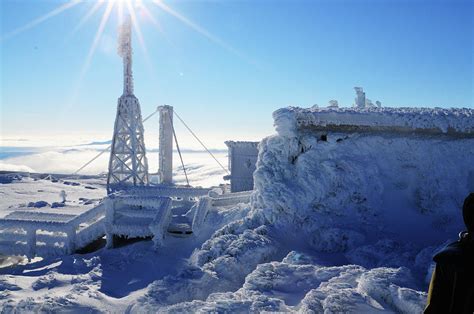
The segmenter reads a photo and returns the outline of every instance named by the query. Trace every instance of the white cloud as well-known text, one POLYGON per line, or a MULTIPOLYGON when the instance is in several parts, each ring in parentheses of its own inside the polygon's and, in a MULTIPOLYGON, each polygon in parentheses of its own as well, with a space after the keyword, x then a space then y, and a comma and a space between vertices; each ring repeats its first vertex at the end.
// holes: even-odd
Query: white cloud
POLYGON ((10 171, 29 172, 35 172, 33 169, 27 166, 19 164, 11 164, 5 163, 0 161, 0 171, 10 171))

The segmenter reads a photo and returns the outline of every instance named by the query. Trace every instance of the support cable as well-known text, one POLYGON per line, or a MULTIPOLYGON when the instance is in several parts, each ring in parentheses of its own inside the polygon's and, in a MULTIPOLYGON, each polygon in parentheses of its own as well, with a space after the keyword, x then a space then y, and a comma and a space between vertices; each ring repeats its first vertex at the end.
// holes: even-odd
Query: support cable
MULTIPOLYGON (((98 154, 85 164, 74 172, 73 171, 72 175, 76 175, 77 174, 102 155, 111 149, 112 145, 110 145, 107 147, 98 154)), ((149 119, 158 112, 158 107, 154 112, 149 115, 144 119, 143 118, 142 123, 146 122, 149 119)))
POLYGON ((183 169, 187 184, 188 188, 190 186, 186 170, 182 156, 178 142, 173 123, 170 115, 168 115, 172 129, 173 135, 178 153, 180 158, 183 169))
POLYGON ((197 136, 189 127, 177 113, 174 109, 174 113, 176 116, 187 129, 201 145, 211 156, 218 164, 227 174, 230 174, 228 170, 222 165, 212 153, 197 136))

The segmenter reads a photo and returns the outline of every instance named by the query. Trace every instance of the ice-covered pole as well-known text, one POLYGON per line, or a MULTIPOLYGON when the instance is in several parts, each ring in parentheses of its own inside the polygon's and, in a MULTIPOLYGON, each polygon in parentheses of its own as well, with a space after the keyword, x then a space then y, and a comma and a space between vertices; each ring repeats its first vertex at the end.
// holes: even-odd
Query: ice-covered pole
POLYGON ((124 21, 119 30, 118 47, 118 54, 122 57, 123 61, 124 80, 123 95, 133 95, 133 84, 132 61, 132 46, 131 39, 132 33, 131 24, 131 20, 130 16, 127 16, 124 21))
POLYGON ((355 103, 356 107, 361 108, 365 108, 366 106, 366 99, 365 92, 363 92, 363 88, 361 87, 354 87, 356 94, 355 103))
POLYGON ((158 107, 160 116, 159 123, 159 169, 160 183, 165 184, 172 184, 172 168, 173 146, 173 107, 166 105, 158 107))

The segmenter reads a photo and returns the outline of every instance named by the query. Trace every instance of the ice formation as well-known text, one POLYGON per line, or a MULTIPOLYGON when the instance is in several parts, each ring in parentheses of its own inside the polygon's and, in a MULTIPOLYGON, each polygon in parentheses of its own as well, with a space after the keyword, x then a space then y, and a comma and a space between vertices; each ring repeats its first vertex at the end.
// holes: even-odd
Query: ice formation
POLYGON ((373 132, 390 131, 397 133, 415 132, 431 134, 440 133, 474 137, 474 109, 462 108, 457 109, 431 108, 391 108, 387 107, 355 108, 314 108, 306 109, 293 107, 279 109, 273 114, 278 135, 297 136, 298 129, 307 129, 311 127, 322 130, 355 132, 362 131, 369 131, 373 132))
POLYGON ((8 310, 13 308, 35 310, 78 309, 137 312, 161 311, 172 312, 224 311, 377 312, 387 311, 407 313, 420 313, 425 303, 427 284, 431 268, 431 257, 462 229, 460 210, 463 199, 474 187, 474 160, 473 109, 439 109, 339 108, 313 109, 283 108, 274 113, 277 134, 264 139, 259 145, 259 154, 254 177, 255 189, 249 205, 233 205, 241 195, 233 195, 230 200, 216 191, 210 195, 220 199, 209 206, 207 197, 186 214, 194 219, 201 230, 188 242, 164 242, 162 252, 151 252, 152 243, 140 243, 112 250, 101 250, 93 255, 64 258, 62 267, 49 262, 41 277, 28 277, 29 273, 1 278, 2 306, 8 310), (21 300, 21 291, 35 290, 34 298, 21 300), (139 287, 133 290, 117 283, 123 281, 139 287), (208 208, 206 215, 199 214, 199 206, 208 208), (47 291, 60 291, 47 298, 47 291))
POLYGON ((390 310, 400 312, 420 312, 423 308, 426 295, 419 290, 425 290, 431 269, 431 257, 449 238, 453 239, 461 227, 460 205, 474 183, 474 140, 471 136, 473 126, 472 112, 468 110, 441 110, 340 109, 341 116, 366 115, 372 124, 356 119, 356 124, 375 126, 372 132, 349 132, 343 129, 338 132, 323 132, 302 121, 320 121, 319 112, 325 119, 325 125, 332 123, 325 114, 331 110, 287 108, 275 112, 275 124, 278 134, 264 139, 260 144, 251 211, 245 219, 229 224, 214 234, 190 259, 191 264, 177 275, 152 283, 148 292, 132 309, 138 311, 162 307, 175 312, 190 310, 215 311, 227 309, 244 311, 255 310, 286 311, 290 310, 343 311, 390 310), (324 284, 310 276, 319 272, 331 272, 337 279, 325 278, 324 284), (400 117, 381 130, 376 121, 384 121, 384 115, 400 117), (401 126, 408 126, 414 130, 438 128, 439 132, 398 132, 401 126), (290 266, 297 256, 310 266, 290 266), (310 254, 293 253, 283 258, 289 248, 297 248, 310 254), (294 290, 291 284, 279 285, 276 278, 284 283, 299 282, 294 290), (456 136, 446 136, 446 131, 456 129, 456 136), (430 125, 424 115, 437 118, 430 125), (271 278, 264 284, 265 273, 271 278))
POLYGON ((148 168, 144 138, 144 130, 142 120, 140 104, 137 97, 134 95, 132 65, 132 48, 131 37, 132 33, 131 28, 132 21, 129 15, 121 27, 118 45, 118 53, 123 59, 123 94, 118 100, 113 136, 110 155, 108 171, 107 188, 109 193, 121 189, 125 186, 147 185, 149 183, 148 168))
POLYGON ((254 175, 256 191, 253 200, 254 211, 260 214, 270 223, 283 225, 288 224, 297 225, 314 248, 319 251, 334 252, 351 250, 381 237, 392 235, 399 240, 406 239, 418 244, 431 245, 438 243, 460 227, 462 221, 458 211, 463 200, 473 186, 474 174, 474 110, 420 109, 317 109, 283 108, 274 113, 277 134, 261 141, 257 169, 254 175), (397 133, 398 127, 408 127, 414 130, 424 129, 456 130, 458 137, 397 133), (327 132, 313 126, 375 126, 376 133, 360 133, 346 130, 327 132), (395 127, 387 133, 380 131, 379 126, 395 127))
POLYGON ((0 249, 3 254, 20 255, 26 255, 32 259, 35 255, 44 256, 50 256, 66 254, 72 254, 76 250, 84 247, 104 234, 104 215, 105 209, 102 203, 101 204, 78 215, 62 213, 55 213, 23 211, 15 211, 9 214, 4 218, 0 219, 0 249))

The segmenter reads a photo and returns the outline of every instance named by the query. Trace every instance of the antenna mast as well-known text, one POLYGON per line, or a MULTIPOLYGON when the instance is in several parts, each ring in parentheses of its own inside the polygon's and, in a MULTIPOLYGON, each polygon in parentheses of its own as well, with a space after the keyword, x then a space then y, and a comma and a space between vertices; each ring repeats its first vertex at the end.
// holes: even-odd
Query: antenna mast
POLYGON ((148 176, 148 165, 144 141, 144 132, 139 101, 134 95, 133 84, 132 61, 131 20, 129 15, 124 22, 120 29, 118 44, 118 54, 123 58, 124 76, 123 95, 118 99, 117 112, 115 122, 109 165, 109 169, 107 183, 107 189, 108 193, 132 186, 147 185, 149 181, 148 176))
POLYGON ((123 90, 123 95, 133 95, 133 83, 132 60, 132 47, 131 42, 132 38, 131 20, 129 16, 125 20, 120 29, 118 47, 118 54, 122 57, 123 61, 124 83, 123 90))

